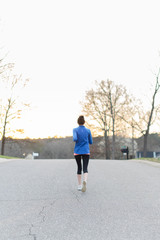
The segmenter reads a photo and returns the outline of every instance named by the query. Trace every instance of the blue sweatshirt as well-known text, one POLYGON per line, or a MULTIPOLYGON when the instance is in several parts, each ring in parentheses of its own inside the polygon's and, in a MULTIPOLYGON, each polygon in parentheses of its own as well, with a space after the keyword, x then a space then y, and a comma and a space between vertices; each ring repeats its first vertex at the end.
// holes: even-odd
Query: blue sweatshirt
POLYGON ((92 138, 91 131, 84 126, 82 125, 81 125, 78 127, 73 129, 73 141, 75 141, 75 145, 74 152, 76 154, 90 154, 89 144, 92 144, 93 143, 92 138))

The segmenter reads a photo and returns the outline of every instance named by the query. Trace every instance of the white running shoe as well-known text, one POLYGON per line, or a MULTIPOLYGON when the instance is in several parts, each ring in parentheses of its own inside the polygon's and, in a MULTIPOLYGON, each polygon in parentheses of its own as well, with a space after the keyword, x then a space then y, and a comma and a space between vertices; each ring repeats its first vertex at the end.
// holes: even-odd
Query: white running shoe
POLYGON ((80 191, 82 190, 82 185, 78 185, 78 189, 77 187, 78 191, 80 191))
POLYGON ((87 191, 86 190, 86 183, 87 185, 86 181, 83 181, 82 193, 83 192, 87 191))

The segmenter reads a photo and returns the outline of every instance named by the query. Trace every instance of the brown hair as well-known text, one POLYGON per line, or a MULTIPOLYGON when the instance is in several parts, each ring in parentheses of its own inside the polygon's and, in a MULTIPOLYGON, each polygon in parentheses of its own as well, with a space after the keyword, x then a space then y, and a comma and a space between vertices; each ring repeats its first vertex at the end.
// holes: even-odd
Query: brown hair
POLYGON ((79 125, 83 125, 85 122, 84 116, 81 115, 81 117, 80 115, 77 121, 77 122, 79 125))

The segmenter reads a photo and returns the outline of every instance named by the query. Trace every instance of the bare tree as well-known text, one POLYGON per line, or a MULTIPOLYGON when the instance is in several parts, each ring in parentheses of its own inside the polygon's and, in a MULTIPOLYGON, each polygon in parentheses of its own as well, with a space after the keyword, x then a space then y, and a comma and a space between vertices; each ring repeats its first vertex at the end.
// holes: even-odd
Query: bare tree
POLYGON ((3 74, 3 85, 5 93, 1 102, 1 116, 2 130, 1 134, 2 134, 1 154, 2 155, 4 155, 4 151, 6 135, 7 128, 9 124, 10 123, 11 123, 13 119, 17 118, 17 119, 21 117, 21 113, 22 111, 25 107, 29 107, 29 104, 23 103, 22 104, 19 98, 20 91, 25 87, 28 81, 28 79, 26 79, 24 80, 20 74, 20 76, 16 75, 13 74, 13 70, 12 68, 5 71, 5 74, 3 74))
POLYGON ((143 149, 144 157, 148 156, 147 155, 147 145, 148 137, 151 125, 152 125, 156 118, 156 116, 154 119, 154 115, 155 113, 155 117, 159 109, 159 105, 155 106, 156 96, 160 88, 159 76, 160 74, 160 69, 159 67, 158 74, 157 73, 156 77, 155 85, 152 97, 151 108, 147 113, 144 118, 144 120, 146 123, 146 129, 142 131, 144 138, 144 144, 143 149))
POLYGON ((96 87, 96 89, 90 89, 92 90, 86 92, 85 102, 83 103, 82 104, 83 111, 88 118, 93 121, 96 126, 96 128, 100 131, 104 133, 106 159, 112 157, 113 160, 115 157, 115 138, 116 134, 115 134, 119 129, 120 131, 120 125, 121 119, 119 115, 124 115, 124 109, 129 105, 130 101, 129 95, 127 93, 126 88, 121 85, 116 85, 113 81, 109 80, 105 81, 103 80, 100 82, 95 81, 96 87), (112 133, 112 156, 110 156, 109 137, 112 133))

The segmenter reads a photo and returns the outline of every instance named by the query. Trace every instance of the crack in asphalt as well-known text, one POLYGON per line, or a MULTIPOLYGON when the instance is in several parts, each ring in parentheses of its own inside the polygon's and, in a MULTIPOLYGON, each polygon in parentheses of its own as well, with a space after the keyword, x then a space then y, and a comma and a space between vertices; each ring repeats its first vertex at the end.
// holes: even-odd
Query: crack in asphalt
MULTIPOLYGON (((42 206, 42 207, 38 214, 38 217, 41 217, 42 219, 39 224, 43 224, 45 222, 46 216, 45 210, 48 208, 49 208, 54 205, 57 200, 54 200, 53 202, 47 205, 42 206)), ((33 240, 37 240, 37 236, 36 233, 32 233, 33 230, 32 229, 37 226, 33 225, 35 224, 31 224, 31 227, 29 229, 29 236, 33 237, 33 240)))
POLYGON ((75 197, 78 202, 81 203, 81 201, 79 199, 77 194, 73 191, 72 192, 72 193, 75 197))
POLYGON ((36 234, 34 234, 32 233, 32 229, 34 226, 32 223, 31 226, 29 229, 29 236, 33 237, 33 240, 37 240, 36 234))
POLYGON ((47 209, 47 206, 43 206, 41 211, 40 211, 38 215, 41 217, 42 217, 42 222, 45 222, 46 214, 44 213, 45 209, 46 207, 47 209))

